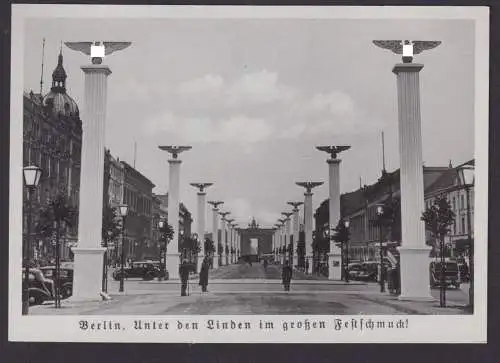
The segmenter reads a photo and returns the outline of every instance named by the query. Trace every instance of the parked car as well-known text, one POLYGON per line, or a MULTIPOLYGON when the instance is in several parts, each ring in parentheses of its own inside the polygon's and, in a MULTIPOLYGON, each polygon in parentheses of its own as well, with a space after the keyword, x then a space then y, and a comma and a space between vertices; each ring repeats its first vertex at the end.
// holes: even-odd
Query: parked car
MULTIPOLYGON (((460 279, 459 268, 457 262, 450 260, 446 260, 444 264, 444 282, 445 286, 453 286, 458 289, 460 286, 460 279)), ((432 261, 430 264, 430 287, 439 287, 441 284, 441 261, 432 261)))
MULTIPOLYGON (((137 261, 131 263, 129 267, 124 267, 123 272, 123 278, 130 278, 139 277, 145 280, 151 280, 156 277, 160 276, 161 272, 158 265, 152 261, 137 261)), ((113 272, 113 276, 114 280, 119 281, 122 275, 122 270, 119 265, 113 272)))
MULTIPOLYGON (((55 293, 54 286, 54 282, 50 279, 46 278, 42 272, 38 269, 31 268, 28 275, 29 281, 28 289, 29 293, 29 305, 39 305, 48 300, 53 300, 55 293)), ((23 290, 25 287, 24 283, 25 275, 25 271, 23 268, 23 290)))
MULTIPOLYGON (((67 267, 60 267, 59 272, 59 283, 57 284, 59 288, 59 293, 62 299, 66 299, 72 295, 73 283, 73 270, 72 266, 68 265, 63 265, 67 267)), ((56 281, 56 266, 45 266, 40 268, 41 271, 46 278, 56 281)))
POLYGON ((357 280, 358 278, 358 276, 362 269, 362 262, 357 262, 353 263, 349 263, 348 268, 349 278, 353 280, 357 280))
POLYGON ((378 279, 378 269, 379 263, 374 261, 366 261, 361 264, 361 268, 358 274, 357 275, 357 280, 364 281, 377 281, 378 279))

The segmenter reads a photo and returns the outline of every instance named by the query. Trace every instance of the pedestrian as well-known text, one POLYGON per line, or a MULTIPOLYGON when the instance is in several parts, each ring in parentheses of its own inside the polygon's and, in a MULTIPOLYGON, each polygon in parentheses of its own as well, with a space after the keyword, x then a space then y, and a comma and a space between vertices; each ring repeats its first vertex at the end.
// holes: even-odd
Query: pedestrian
POLYGON ((265 271, 266 270, 267 271, 268 262, 267 259, 264 259, 263 263, 265 271))
POLYGON ((282 281, 284 288, 285 291, 289 291, 290 289, 290 282, 292 278, 293 271, 291 267, 290 266, 288 261, 285 261, 282 271, 282 281))
POLYGON ((184 259, 179 267, 179 274, 181 281, 181 296, 186 296, 186 292, 189 278, 190 267, 186 259, 184 259))
POLYGON ((205 256, 202 263, 200 270, 199 279, 199 284, 202 288, 202 292, 207 292, 208 279, 209 265, 208 256, 205 256))
POLYGON ((306 259, 305 264, 305 273, 309 273, 309 259, 306 259))

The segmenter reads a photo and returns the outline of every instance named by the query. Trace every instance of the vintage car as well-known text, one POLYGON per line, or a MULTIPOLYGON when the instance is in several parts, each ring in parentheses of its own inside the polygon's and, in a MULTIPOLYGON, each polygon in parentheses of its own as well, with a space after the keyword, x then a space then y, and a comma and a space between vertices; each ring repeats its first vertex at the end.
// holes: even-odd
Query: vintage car
MULTIPOLYGON (((54 282, 50 279, 46 278, 43 273, 39 269, 31 268, 28 275, 29 281, 28 289, 29 295, 29 305, 40 305, 45 301, 54 299, 55 291, 54 286, 54 282)), ((24 290, 25 272, 26 272, 23 268, 22 275, 23 273, 23 288, 24 290)))
MULTIPOLYGON (((123 278, 135 278, 139 277, 145 280, 151 280, 161 275, 161 271, 158 264, 152 261, 135 261, 128 266, 123 268, 123 278)), ((119 281, 122 276, 122 270, 120 266, 119 266, 114 270, 112 275, 115 281, 119 281)))
MULTIPOLYGON (((460 277, 459 268, 457 262, 452 260, 447 259, 444 263, 443 275, 444 275, 443 281, 445 286, 453 286, 458 289, 460 286, 460 277)), ((430 287, 439 287, 441 284, 441 269, 442 263, 438 260, 430 262, 430 287)))
POLYGON ((374 261, 366 261, 361 264, 361 266, 360 270, 356 277, 357 280, 364 281, 377 281, 378 279, 378 269, 379 263, 374 261))
MULTIPOLYGON (((59 289, 59 294, 62 299, 66 299, 72 295, 73 285, 73 268, 68 265, 64 265, 67 267, 60 267, 59 272, 59 282, 57 285, 59 289)), ((40 268, 41 272, 43 273, 45 277, 54 281, 57 282, 56 275, 56 266, 45 266, 40 268)))

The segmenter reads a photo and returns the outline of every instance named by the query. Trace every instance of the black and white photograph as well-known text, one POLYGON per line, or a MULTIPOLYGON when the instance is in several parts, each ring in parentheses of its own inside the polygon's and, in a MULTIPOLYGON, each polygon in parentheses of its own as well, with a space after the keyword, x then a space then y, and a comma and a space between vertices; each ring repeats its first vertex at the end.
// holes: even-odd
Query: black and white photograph
POLYGON ((488 8, 422 7, 304 7, 13 5, 12 32, 9 276, 9 339, 19 341, 276 342, 486 342, 488 175, 488 8))

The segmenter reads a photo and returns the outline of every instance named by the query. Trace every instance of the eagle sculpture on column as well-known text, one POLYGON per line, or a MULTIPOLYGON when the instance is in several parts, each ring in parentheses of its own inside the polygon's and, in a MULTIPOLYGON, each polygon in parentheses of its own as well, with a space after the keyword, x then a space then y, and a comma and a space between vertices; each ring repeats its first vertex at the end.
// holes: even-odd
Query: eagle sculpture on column
POLYGON ((330 154, 331 155, 331 159, 336 159, 338 154, 343 151, 347 150, 351 148, 351 146, 319 146, 318 145, 317 150, 326 152, 330 154))
MULTIPOLYGON (((102 41, 98 41, 90 42, 65 42, 65 45, 72 50, 79 51, 87 55, 92 56, 91 52, 92 46, 100 47, 104 46, 104 56, 107 56, 111 54, 116 51, 122 50, 133 44, 130 42, 102 41)), ((102 64, 102 57, 92 57, 92 64, 102 64)))
POLYGON ((413 59, 413 54, 419 54, 426 50, 429 50, 435 48, 441 44, 441 41, 424 41, 416 40, 412 41, 406 40, 374 40, 373 43, 377 46, 381 48, 390 50, 396 54, 403 54, 404 45, 407 46, 412 46, 412 50, 411 54, 403 57, 403 63, 411 63, 413 59))
POLYGON ((178 155, 179 154, 184 151, 190 150, 193 147, 189 146, 159 146, 159 147, 161 150, 166 151, 172 154, 173 159, 177 159, 178 155))

